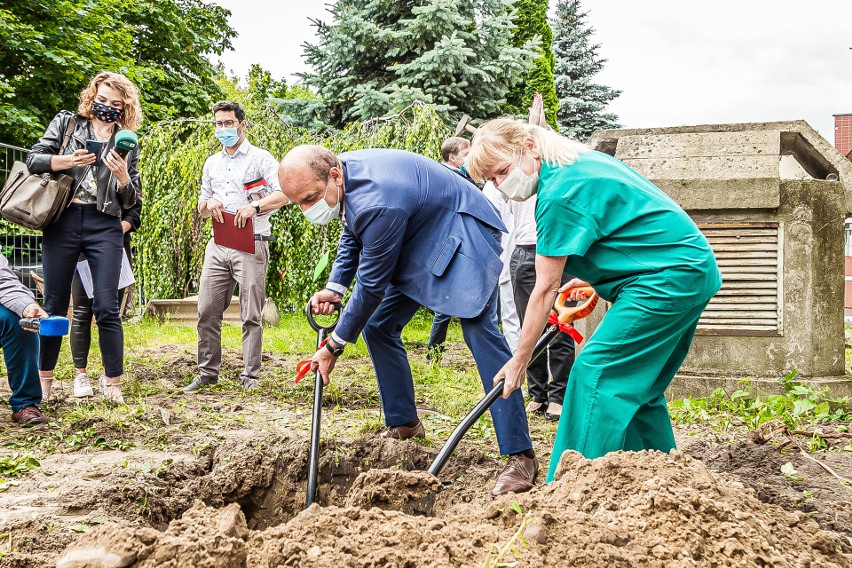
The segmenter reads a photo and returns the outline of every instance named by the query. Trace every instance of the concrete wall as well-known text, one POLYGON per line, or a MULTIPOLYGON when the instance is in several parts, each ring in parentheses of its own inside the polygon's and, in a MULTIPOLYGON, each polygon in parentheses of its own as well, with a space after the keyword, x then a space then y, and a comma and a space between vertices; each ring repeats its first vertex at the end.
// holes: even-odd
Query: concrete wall
MULTIPOLYGON (((844 261, 844 221, 852 205, 852 165, 803 121, 738 125, 718 125, 638 130, 598 131, 590 142, 591 147, 610 153, 646 176, 676 200, 698 224, 779 222, 782 272, 779 299, 782 314, 780 331, 760 335, 723 335, 697 334, 681 372, 703 375, 740 375, 779 377, 794 369, 804 378, 845 375, 845 343, 843 323, 844 261), (790 171, 790 163, 783 167, 783 160, 793 158, 800 168, 796 176, 781 175, 781 171, 790 171), (841 181, 824 181, 837 176, 841 181)), ((582 331, 588 337, 604 312, 600 310, 597 317, 584 324, 582 331)))
POLYGON ((778 221, 782 224, 783 266, 782 335, 768 336, 711 336, 698 334, 681 371, 702 374, 739 374, 755 376, 781 376, 796 368, 802 377, 842 376, 845 372, 843 313, 843 285, 845 196, 842 184, 838 182, 814 181, 789 181, 781 184, 780 193, 781 202, 777 211, 747 211, 725 210, 690 213, 696 222, 778 221))

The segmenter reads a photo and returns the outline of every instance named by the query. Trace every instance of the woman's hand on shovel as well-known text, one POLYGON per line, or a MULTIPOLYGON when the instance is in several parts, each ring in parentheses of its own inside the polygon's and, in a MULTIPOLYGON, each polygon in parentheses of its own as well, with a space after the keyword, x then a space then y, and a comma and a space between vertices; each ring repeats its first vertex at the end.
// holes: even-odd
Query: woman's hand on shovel
POLYGON ((334 369, 337 359, 328 349, 322 348, 315 353, 311 360, 311 372, 316 372, 318 369, 323 380, 323 385, 328 385, 331 371, 334 369))
POLYGON ((528 363, 523 363, 514 355, 498 372, 492 383, 496 385, 500 380, 505 380, 504 388, 502 398, 507 399, 513 391, 519 389, 523 384, 526 376, 526 372, 528 363))

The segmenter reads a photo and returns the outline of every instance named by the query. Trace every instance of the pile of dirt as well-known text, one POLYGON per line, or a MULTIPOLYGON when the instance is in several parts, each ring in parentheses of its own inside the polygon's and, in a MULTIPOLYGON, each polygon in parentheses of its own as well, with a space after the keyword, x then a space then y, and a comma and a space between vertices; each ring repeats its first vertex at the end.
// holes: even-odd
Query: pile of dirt
MULTIPOLYGON (((58 565, 64 568, 83 565, 68 562, 97 548, 99 557, 137 555, 127 566, 150 566, 156 552, 161 566, 192 565, 229 566, 466 566, 520 561, 524 566, 779 566, 818 566, 826 568, 852 566, 852 556, 841 554, 832 538, 802 512, 791 513, 756 498, 755 494, 728 476, 711 473, 704 464, 682 453, 663 454, 658 452, 616 453, 592 461, 570 452, 563 455, 556 481, 525 494, 504 496, 483 507, 480 503, 459 503, 441 512, 439 517, 418 516, 376 508, 364 509, 354 505, 392 504, 384 489, 370 485, 394 483, 384 472, 362 477, 346 506, 312 507, 285 523, 262 531, 244 531, 240 512, 232 506, 217 510, 197 504, 163 533, 113 525, 100 527, 67 549, 58 565)), ((424 486, 420 480, 406 486, 419 492, 424 486)))
POLYGON ((171 522, 164 533, 148 528, 105 526, 95 529, 67 548, 57 562, 57 568, 115 568, 134 566, 139 568, 201 566, 213 568, 227 568, 245 566, 247 557, 246 540, 248 533, 245 519, 238 505, 233 504, 218 510, 207 507, 197 501, 180 519, 171 522))
POLYGON ((825 529, 837 532, 845 536, 841 543, 846 552, 852 552, 852 487, 845 485, 826 471, 822 464, 848 475, 849 454, 841 452, 805 455, 794 446, 788 445, 786 451, 780 451, 777 445, 765 443, 753 433, 749 436, 729 443, 715 444, 702 440, 684 444, 683 451, 705 463, 712 471, 722 471, 734 476, 754 492, 761 501, 778 505, 787 510, 799 510, 805 512, 825 529), (794 467, 795 475, 790 476, 783 474, 782 467, 788 462, 794 467))

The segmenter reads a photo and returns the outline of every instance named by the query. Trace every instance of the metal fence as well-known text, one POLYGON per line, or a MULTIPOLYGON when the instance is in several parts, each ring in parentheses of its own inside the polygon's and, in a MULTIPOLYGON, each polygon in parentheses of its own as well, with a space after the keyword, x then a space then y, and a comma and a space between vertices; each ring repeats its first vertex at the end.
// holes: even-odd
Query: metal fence
MULTIPOLYGON (((43 300, 43 295, 36 283, 36 278, 43 278, 42 253, 42 238, 41 234, 23 235, 13 235, 3 234, 0 230, 0 251, 7 259, 13 271, 19 278, 34 294, 40 304, 43 300)), ((4 184, 15 161, 25 161, 29 150, 21 147, 0 143, 0 188, 4 184)), ((142 284, 137 280, 135 301, 138 307, 144 307, 144 297, 142 284)))
POLYGON ((27 154, 30 151, 26 148, 0 143, 0 187, 4 184, 14 162, 17 161, 25 161, 27 154))

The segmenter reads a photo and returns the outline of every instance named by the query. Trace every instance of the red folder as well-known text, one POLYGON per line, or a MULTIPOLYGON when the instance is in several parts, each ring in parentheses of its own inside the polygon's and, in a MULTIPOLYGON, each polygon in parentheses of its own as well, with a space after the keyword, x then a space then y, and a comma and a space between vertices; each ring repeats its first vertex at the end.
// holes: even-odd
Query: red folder
POLYGON ((242 229, 234 225, 235 214, 222 211, 224 223, 220 223, 214 218, 212 218, 214 242, 218 245, 246 252, 251 254, 255 254, 255 244, 253 224, 253 219, 249 218, 242 229))

